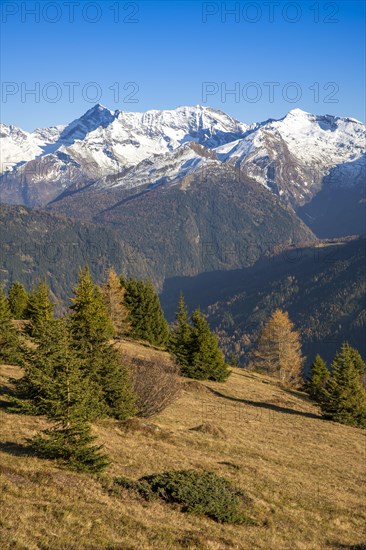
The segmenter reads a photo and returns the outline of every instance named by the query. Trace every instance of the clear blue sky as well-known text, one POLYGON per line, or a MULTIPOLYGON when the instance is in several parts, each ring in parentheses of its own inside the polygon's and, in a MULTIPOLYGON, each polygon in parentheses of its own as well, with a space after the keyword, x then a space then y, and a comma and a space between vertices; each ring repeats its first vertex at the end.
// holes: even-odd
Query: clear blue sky
POLYGON ((56 2, 5 2, 0 3, 2 12, 1 65, 2 72, 1 121, 30 131, 34 128, 66 123, 79 116, 98 101, 110 109, 139 110, 173 108, 179 105, 203 104, 218 108, 245 122, 281 117, 289 110, 296 107, 319 114, 327 113, 365 120, 365 3, 361 1, 318 2, 314 0, 291 2, 278 1, 234 2, 144 2, 87 2, 79 1, 66 5, 63 0, 56 2), (235 15, 224 12, 236 7, 235 15), (36 88, 36 96, 25 93, 36 88), (237 95, 225 93, 235 88, 237 95))

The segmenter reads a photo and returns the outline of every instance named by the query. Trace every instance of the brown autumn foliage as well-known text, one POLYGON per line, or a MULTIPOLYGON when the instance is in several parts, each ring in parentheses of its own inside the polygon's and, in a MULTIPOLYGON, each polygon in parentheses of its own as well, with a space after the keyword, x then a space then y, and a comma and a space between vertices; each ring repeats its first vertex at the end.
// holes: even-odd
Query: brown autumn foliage
POLYGON ((172 361, 162 358, 159 361, 146 359, 136 357, 129 360, 130 377, 133 390, 137 397, 138 416, 145 417, 150 417, 161 412, 179 396, 181 388, 180 373, 180 367, 172 361))
POLYGON ((125 290, 121 285, 117 273, 112 269, 108 271, 107 281, 101 288, 105 304, 112 321, 115 331, 116 337, 120 337, 129 333, 131 329, 131 325, 129 319, 129 312, 124 302, 125 290))
POLYGON ((301 346, 300 333, 294 329, 294 325, 289 318, 288 313, 277 309, 264 326, 260 334, 257 345, 253 352, 252 361, 255 370, 277 377, 282 382, 292 385, 297 385, 301 380, 301 375, 304 362, 304 358, 301 352, 301 346))

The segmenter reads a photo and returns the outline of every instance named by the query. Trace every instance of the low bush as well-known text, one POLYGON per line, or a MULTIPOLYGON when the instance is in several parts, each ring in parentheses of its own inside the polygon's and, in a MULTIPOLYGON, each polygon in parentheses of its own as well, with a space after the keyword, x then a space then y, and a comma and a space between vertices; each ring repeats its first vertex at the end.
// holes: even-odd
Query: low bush
POLYGON ((194 470, 182 470, 180 471, 166 472, 143 477, 136 482, 132 482, 124 478, 116 478, 114 483, 128 489, 133 489, 147 500, 159 498, 168 503, 181 505, 182 511, 203 515, 222 523, 247 524, 254 524, 254 521, 244 515, 244 505, 248 504, 248 500, 242 492, 231 485, 229 481, 213 472, 206 471, 202 472, 194 470))
POLYGON ((130 376, 132 387, 137 399, 138 416, 147 418, 152 416, 161 412, 177 398, 181 389, 181 385, 179 376, 180 372, 180 368, 172 361, 161 359, 157 361, 137 358, 133 358, 129 363, 130 376))

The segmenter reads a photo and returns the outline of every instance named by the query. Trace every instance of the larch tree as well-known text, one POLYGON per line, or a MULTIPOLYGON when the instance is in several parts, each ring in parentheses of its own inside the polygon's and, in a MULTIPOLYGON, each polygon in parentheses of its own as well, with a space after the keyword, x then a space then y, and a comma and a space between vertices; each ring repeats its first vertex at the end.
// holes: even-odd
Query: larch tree
POLYGON ((125 289, 121 284, 118 276, 114 269, 110 269, 108 273, 106 282, 102 287, 102 293, 107 311, 112 321, 116 337, 121 337, 127 334, 131 331, 131 324, 129 318, 129 311, 125 304, 125 289))
POLYGON ((257 370, 279 378, 283 382, 292 385, 300 383, 304 360, 301 351, 301 346, 300 333, 294 329, 294 325, 289 318, 288 313, 277 309, 272 315, 261 331, 256 347, 253 352, 252 357, 252 361, 253 365, 257 370))

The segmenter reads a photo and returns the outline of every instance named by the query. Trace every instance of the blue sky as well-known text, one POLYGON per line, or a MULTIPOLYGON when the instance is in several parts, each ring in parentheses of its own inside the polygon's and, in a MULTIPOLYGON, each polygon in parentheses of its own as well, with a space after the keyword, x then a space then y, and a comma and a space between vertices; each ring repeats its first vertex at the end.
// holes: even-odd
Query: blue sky
POLYGON ((293 107, 316 113, 349 116, 365 121, 365 5, 363 1, 310 1, 174 2, 84 2, 1 2, 1 67, 2 71, 1 120, 30 131, 34 128, 66 123, 79 116, 98 101, 110 109, 139 110, 173 108, 179 105, 203 104, 218 108, 245 122, 279 118, 293 107))

